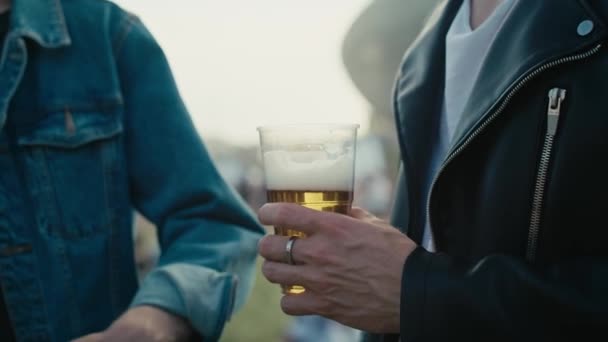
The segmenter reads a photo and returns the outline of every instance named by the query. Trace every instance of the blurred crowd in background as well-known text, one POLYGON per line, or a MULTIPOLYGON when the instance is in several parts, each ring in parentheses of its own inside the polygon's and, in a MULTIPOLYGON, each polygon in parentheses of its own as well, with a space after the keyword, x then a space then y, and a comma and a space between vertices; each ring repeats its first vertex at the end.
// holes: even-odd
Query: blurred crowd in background
MULTIPOLYGON (((354 205, 364 208, 379 217, 388 219, 391 211, 393 185, 398 171, 398 144, 394 130, 391 100, 393 84, 402 55, 419 32, 425 19, 429 16, 438 0, 375 0, 370 2, 355 20, 345 36, 341 47, 341 55, 344 67, 354 85, 369 105, 369 130, 358 138, 357 149, 354 205)), ((203 138, 223 177, 238 191, 254 211, 266 202, 266 198, 260 152, 258 145, 248 146, 236 145, 227 140, 203 138)), ((338 342, 355 340, 359 332, 319 317, 310 316, 292 319, 284 328, 281 339, 287 342, 302 342, 323 341, 338 342)), ((136 216, 136 260, 141 278, 153 266, 159 253, 154 227, 141 216, 136 216)))

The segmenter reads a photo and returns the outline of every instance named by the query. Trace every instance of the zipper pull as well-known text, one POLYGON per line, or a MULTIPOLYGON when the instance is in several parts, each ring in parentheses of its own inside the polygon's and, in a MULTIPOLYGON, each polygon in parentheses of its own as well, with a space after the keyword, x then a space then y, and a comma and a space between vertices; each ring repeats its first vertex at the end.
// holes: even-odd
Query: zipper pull
POLYGON ((556 133, 558 127, 560 112, 561 114, 561 107, 562 103, 565 99, 566 95, 566 90, 559 88, 554 88, 549 91, 548 98, 549 96, 549 101, 547 115, 548 115, 547 122, 547 134, 554 136, 556 133))

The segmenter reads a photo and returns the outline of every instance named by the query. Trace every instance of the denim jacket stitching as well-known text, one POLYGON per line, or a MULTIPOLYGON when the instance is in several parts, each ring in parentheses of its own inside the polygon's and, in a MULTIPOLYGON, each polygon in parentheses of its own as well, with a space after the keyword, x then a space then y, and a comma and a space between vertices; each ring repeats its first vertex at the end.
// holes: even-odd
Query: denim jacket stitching
MULTIPOLYGON (((100 99, 92 100, 87 103, 79 103, 71 101, 65 101, 63 104, 59 103, 41 107, 33 110, 33 112, 41 112, 48 113, 59 112, 63 113, 67 107, 71 113, 81 113, 96 112, 109 113, 120 108, 123 104, 122 96, 118 95, 117 96, 104 99, 100 99)), ((15 115, 27 117, 33 115, 32 111, 25 111, 21 112, 16 112, 15 115)), ((29 128, 37 126, 39 123, 36 121, 28 124, 23 124, 23 128, 29 128)))
POLYGON ((53 0, 53 10, 55 15, 54 18, 58 19, 52 23, 60 30, 62 37, 53 37, 52 40, 59 40, 63 38, 70 42, 69 31, 68 33, 67 25, 63 11, 59 0, 53 0))
POLYGON ((132 32, 133 28, 139 20, 137 16, 130 13, 129 12, 127 17, 123 19, 123 21, 120 26, 122 27, 121 31, 113 40, 113 44, 114 58, 117 59, 128 36, 132 32))
POLYGON ((112 260, 107 267, 111 278, 110 285, 110 297, 112 310, 115 314, 119 314, 120 306, 120 290, 119 288, 120 280, 119 271, 113 266, 121 264, 117 254, 112 252, 114 245, 119 246, 119 235, 115 228, 118 224, 117 213, 117 208, 111 207, 111 197, 115 196, 113 188, 113 175, 115 171, 116 163, 116 159, 119 152, 120 135, 112 138, 114 140, 107 146, 101 147, 101 151, 100 155, 103 169, 104 199, 104 207, 106 214, 106 223, 109 236, 108 240, 109 250, 109 255, 112 260))

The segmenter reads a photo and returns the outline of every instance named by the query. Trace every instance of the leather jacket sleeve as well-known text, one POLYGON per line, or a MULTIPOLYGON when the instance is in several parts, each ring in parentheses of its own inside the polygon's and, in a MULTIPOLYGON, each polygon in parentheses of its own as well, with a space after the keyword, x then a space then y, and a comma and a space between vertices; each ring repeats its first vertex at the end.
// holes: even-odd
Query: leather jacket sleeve
POLYGON ((532 266, 522 259, 501 255, 489 256, 474 264, 462 263, 448 255, 429 252, 419 247, 406 261, 403 272, 401 306, 401 335, 403 341, 541 341, 584 340, 582 336, 601 335, 608 322, 608 260, 604 257, 578 257, 540 266, 532 266))

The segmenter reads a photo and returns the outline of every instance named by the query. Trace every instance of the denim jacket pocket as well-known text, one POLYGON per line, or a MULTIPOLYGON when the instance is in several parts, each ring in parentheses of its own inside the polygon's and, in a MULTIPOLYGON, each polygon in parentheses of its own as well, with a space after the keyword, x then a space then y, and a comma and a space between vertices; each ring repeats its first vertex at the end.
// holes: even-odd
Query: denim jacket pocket
POLYGON ((54 112, 49 114, 42 120, 18 133, 17 142, 24 156, 26 180, 36 212, 36 223, 42 233, 53 237, 69 239, 85 238, 97 234, 106 234, 115 220, 111 205, 115 191, 111 189, 116 186, 120 176, 122 155, 120 145, 123 128, 119 110, 93 112, 73 112, 67 109, 62 112, 54 112))

